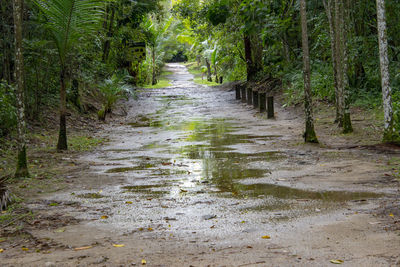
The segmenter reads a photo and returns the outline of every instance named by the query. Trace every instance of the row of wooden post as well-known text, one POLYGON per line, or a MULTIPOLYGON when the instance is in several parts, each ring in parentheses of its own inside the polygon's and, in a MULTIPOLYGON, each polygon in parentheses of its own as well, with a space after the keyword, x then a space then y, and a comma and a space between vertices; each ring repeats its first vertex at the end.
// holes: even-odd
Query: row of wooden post
POLYGON ((273 96, 269 96, 267 97, 265 92, 262 92, 254 91, 250 88, 241 87, 237 86, 235 90, 236 90, 236 99, 239 100, 241 99, 241 102, 249 104, 254 106, 254 108, 259 109, 260 112, 264 112, 267 111, 267 114, 268 118, 274 118, 274 101, 273 96))

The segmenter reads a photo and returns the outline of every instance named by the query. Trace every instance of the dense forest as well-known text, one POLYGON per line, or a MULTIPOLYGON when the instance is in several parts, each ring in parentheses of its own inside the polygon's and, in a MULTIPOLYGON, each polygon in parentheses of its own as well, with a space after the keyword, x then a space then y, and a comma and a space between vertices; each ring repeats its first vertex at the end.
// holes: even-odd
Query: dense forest
POLYGON ((352 132, 350 107, 355 106, 381 111, 384 130, 383 141, 397 143, 400 126, 399 107, 399 89, 400 31, 397 15, 400 5, 394 0, 368 1, 327 0, 322 1, 226 0, 187 0, 173 1, 153 0, 149 1, 111 0, 106 1, 94 0, 14 0, 1 2, 0 79, 0 137, 3 143, 16 137, 19 154, 18 174, 26 175, 25 136, 26 130, 25 121, 29 124, 40 123, 47 110, 59 108, 60 124, 57 150, 68 149, 66 118, 70 110, 83 113, 88 112, 91 108, 81 100, 83 95, 96 94, 103 100, 103 107, 97 111, 99 119, 104 120, 119 98, 134 93, 134 88, 158 84, 164 62, 179 61, 195 61, 198 71, 207 76, 207 80, 219 82, 244 81, 259 83, 276 80, 275 86, 282 88, 287 105, 305 104, 307 117, 305 141, 318 142, 313 129, 312 98, 336 105, 336 118, 334 122, 346 133, 352 132))

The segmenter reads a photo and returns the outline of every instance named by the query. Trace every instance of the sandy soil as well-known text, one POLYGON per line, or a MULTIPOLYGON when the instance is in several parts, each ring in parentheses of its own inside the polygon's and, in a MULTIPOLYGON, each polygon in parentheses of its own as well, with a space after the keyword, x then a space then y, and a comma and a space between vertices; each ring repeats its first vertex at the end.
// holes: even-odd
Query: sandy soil
POLYGON ((0 255, 0 266, 136 266, 145 264, 149 266, 328 266, 334 264, 330 260, 340 260, 343 266, 400 266, 400 217, 399 182, 391 173, 387 162, 400 156, 396 149, 378 146, 352 146, 348 137, 328 138, 326 134, 321 134, 322 145, 307 145, 302 143, 303 118, 276 105, 276 119, 270 120, 252 108, 235 100, 233 91, 195 85, 190 75, 182 65, 169 64, 173 86, 163 89, 145 90, 138 93, 138 100, 130 100, 128 116, 104 131, 103 135, 112 141, 92 153, 68 159, 79 167, 67 170, 68 188, 61 191, 32 199, 27 206, 37 214, 37 219, 20 230, 27 236, 25 243, 8 238, 0 244, 4 251, 0 255))

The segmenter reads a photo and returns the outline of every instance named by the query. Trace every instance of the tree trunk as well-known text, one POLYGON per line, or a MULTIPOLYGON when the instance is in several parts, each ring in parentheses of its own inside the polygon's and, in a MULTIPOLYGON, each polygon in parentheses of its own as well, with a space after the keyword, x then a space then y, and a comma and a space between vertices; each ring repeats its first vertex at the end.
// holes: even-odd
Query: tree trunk
POLYGON ((342 102, 343 94, 343 84, 342 65, 340 49, 341 36, 340 31, 341 33, 340 16, 340 5, 339 0, 334 0, 334 22, 335 20, 334 26, 335 46, 336 56, 335 54, 336 71, 335 69, 337 79, 336 80, 337 86, 335 89, 336 116, 336 121, 339 125, 339 127, 342 127, 343 119, 343 109, 342 105, 343 101, 342 102))
POLYGON ((330 31, 331 47, 332 68, 333 68, 334 87, 335 93, 336 111, 336 115, 335 122, 339 122, 339 111, 337 103, 338 103, 338 90, 337 59, 337 54, 335 32, 335 28, 332 13, 335 13, 333 8, 332 1, 333 0, 323 0, 323 2, 327 15, 329 26, 330 31))
POLYGON ((57 149, 58 151, 67 150, 68 148, 67 143, 66 122, 66 115, 67 111, 66 108, 66 96, 65 75, 65 67, 63 66, 61 67, 60 80, 60 85, 61 83, 60 90, 60 121, 59 136, 58 140, 57 149))
POLYGON ((283 33, 282 37, 282 41, 283 51, 284 57, 286 62, 289 63, 291 62, 290 55, 290 50, 288 40, 288 36, 287 31, 286 29, 283 33))
POLYGON ((207 58, 204 60, 206 61, 207 71, 207 80, 210 82, 212 82, 211 71, 211 67, 209 62, 207 58))
POLYGON ((341 105, 343 109, 342 113, 343 115, 342 120, 343 133, 349 133, 353 132, 350 115, 349 89, 348 64, 348 35, 349 29, 348 25, 349 21, 348 10, 345 6, 344 0, 342 0, 340 7, 340 24, 343 26, 340 28, 341 36, 341 49, 340 49, 342 61, 342 87, 341 89, 343 93, 342 96, 342 103, 341 105))
POLYGON ((155 55, 155 48, 153 45, 152 50, 152 85, 156 85, 157 84, 156 73, 155 55))
POLYGON ((217 70, 217 66, 215 63, 214 67, 215 81, 217 83, 219 83, 219 80, 217 70))
POLYGON ((13 12, 15 31, 15 70, 14 74, 16 83, 17 108, 18 122, 17 128, 18 136, 18 148, 17 163, 15 177, 17 178, 24 177, 28 177, 29 175, 27 163, 26 146, 26 130, 24 98, 24 69, 23 46, 23 40, 22 31, 23 21, 22 17, 23 11, 23 0, 13 0, 13 12))
POLYGON ((256 73, 255 72, 254 64, 252 56, 252 48, 251 41, 250 37, 246 34, 244 36, 245 60, 246 60, 247 74, 247 81, 250 81, 254 79, 256 73))
POLYGON ((377 6, 377 15, 379 50, 380 63, 381 77, 382 95, 384 114, 384 129, 383 142, 399 142, 399 135, 395 131, 394 127, 393 114, 393 110, 391 96, 391 92, 389 72, 388 48, 387 31, 386 23, 385 6, 385 0, 376 0, 377 6))
POLYGON ((303 61, 304 90, 305 96, 305 131, 304 136, 305 142, 318 143, 314 128, 313 118, 312 101, 311 82, 310 77, 311 73, 310 68, 310 61, 308 40, 307 23, 306 0, 300 0, 300 11, 301 19, 302 39, 303 61))

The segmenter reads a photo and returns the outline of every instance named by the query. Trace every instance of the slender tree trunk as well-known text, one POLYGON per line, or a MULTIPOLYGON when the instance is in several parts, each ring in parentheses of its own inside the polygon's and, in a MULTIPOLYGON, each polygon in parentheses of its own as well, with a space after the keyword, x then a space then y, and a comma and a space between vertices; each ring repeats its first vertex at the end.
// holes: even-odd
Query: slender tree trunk
POLYGON ((255 74, 254 64, 252 56, 252 46, 250 37, 246 34, 244 36, 245 60, 246 60, 247 74, 247 81, 249 81, 253 80, 256 73, 255 74))
POLYGON ((335 32, 334 30, 335 38, 335 49, 336 53, 335 57, 336 69, 336 75, 337 79, 336 80, 337 86, 335 89, 336 111, 336 122, 338 122, 339 127, 342 127, 343 119, 343 109, 342 105, 343 101, 342 102, 343 96, 343 75, 342 70, 343 72, 342 63, 340 50, 341 44, 341 36, 340 31, 341 33, 340 16, 340 0, 334 0, 334 22, 335 20, 334 26, 335 32))
POLYGON ((155 48, 153 45, 152 50, 152 85, 153 85, 157 84, 156 73, 155 55, 155 48))
POLYGON ((324 0, 323 2, 327 15, 329 26, 330 31, 331 47, 332 68, 333 68, 334 87, 335 93, 336 111, 336 115, 335 122, 339 122, 339 111, 337 103, 338 103, 338 91, 337 59, 337 54, 335 32, 335 28, 333 18, 334 9, 332 4, 332 0, 324 0))
POLYGON ((341 30, 341 43, 340 41, 341 46, 342 70, 342 93, 343 91, 342 98, 342 103, 341 105, 343 109, 342 115, 343 114, 342 120, 343 133, 349 133, 353 132, 350 115, 349 87, 348 66, 348 36, 349 30, 348 23, 350 23, 348 9, 345 5, 344 0, 341 0, 340 11, 340 24, 342 25, 341 30))
POLYGON ((376 0, 377 6, 377 16, 379 49, 380 63, 381 77, 382 95, 384 114, 384 129, 383 142, 399 142, 399 135, 395 131, 394 127, 393 114, 393 110, 391 96, 391 92, 389 70, 388 50, 387 29, 386 23, 385 4, 385 0, 376 0))
POLYGON ((61 83, 60 90, 60 120, 59 137, 57 146, 57 150, 59 151, 66 150, 68 149, 67 142, 66 118, 67 109, 66 108, 66 93, 65 76, 66 72, 64 66, 61 67, 60 78, 60 85, 61 83))
POLYGON ((17 163, 15 177, 17 178, 24 177, 28 177, 29 175, 27 163, 26 146, 26 129, 24 99, 24 67, 23 48, 22 44, 23 40, 22 31, 23 20, 22 16, 23 12, 23 0, 13 0, 13 12, 15 31, 15 71, 14 73, 16 84, 17 107, 18 121, 17 129, 18 133, 18 148, 17 163))
POLYGON ((211 71, 211 67, 208 59, 206 57, 205 62, 206 60, 207 72, 207 80, 210 82, 212 82, 211 71))
POLYGON ((219 83, 218 75, 217 70, 217 66, 218 65, 214 64, 214 68, 215 80, 216 83, 219 83))
POLYGON ((282 40, 283 50, 284 57, 287 63, 289 63, 291 62, 290 57, 290 50, 288 40, 287 31, 285 30, 282 36, 282 40))
POLYGON ((313 117, 312 102, 311 81, 310 74, 311 76, 310 63, 309 48, 308 41, 307 18, 306 4, 306 0, 300 0, 300 11, 301 19, 302 39, 303 61, 304 90, 305 96, 305 131, 304 136, 305 142, 318 143, 314 128, 313 117))

